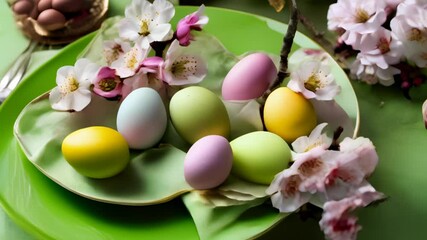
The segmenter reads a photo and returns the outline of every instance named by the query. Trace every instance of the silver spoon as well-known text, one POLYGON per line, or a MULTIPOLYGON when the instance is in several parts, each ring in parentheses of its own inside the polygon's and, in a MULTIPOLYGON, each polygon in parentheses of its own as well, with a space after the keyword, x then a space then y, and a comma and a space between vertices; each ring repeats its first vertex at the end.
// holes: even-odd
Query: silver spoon
POLYGON ((28 67, 31 57, 31 55, 35 49, 38 44, 34 41, 30 41, 27 47, 18 57, 11 67, 0 81, 0 104, 3 103, 6 98, 10 93, 19 83, 22 79, 28 67))

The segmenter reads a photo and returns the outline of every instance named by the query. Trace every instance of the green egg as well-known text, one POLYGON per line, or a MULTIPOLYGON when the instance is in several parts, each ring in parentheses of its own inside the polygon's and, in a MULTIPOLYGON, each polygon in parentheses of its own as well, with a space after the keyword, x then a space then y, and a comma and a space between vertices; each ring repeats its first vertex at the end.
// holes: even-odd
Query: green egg
POLYGON ((191 144, 205 136, 212 135, 219 135, 228 138, 230 130, 230 123, 227 111, 223 103, 219 97, 209 90, 205 88, 197 86, 191 86, 178 91, 171 99, 169 107, 170 111, 170 117, 173 125, 180 136, 191 144))
POLYGON ((270 184, 276 174, 287 168, 291 158, 291 152, 287 143, 279 136, 273 133, 264 131, 256 131, 241 136, 230 142, 232 149, 234 158, 233 163, 232 173, 241 178, 248 181, 261 184, 270 184))

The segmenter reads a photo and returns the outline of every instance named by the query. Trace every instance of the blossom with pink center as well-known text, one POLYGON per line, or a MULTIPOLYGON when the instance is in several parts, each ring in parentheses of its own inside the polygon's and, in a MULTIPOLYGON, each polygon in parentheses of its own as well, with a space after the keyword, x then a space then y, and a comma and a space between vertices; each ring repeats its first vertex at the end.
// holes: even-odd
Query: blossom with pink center
POLYGON ((384 198, 383 194, 374 190, 371 186, 362 186, 355 194, 337 201, 329 201, 324 204, 322 218, 319 223, 320 227, 324 233, 327 239, 334 240, 353 240, 357 239, 357 235, 361 228, 357 223, 358 218, 351 213, 358 208, 365 207, 374 202, 384 198))
POLYGON ((397 7, 396 16, 391 20, 390 25, 391 29, 396 36, 403 44, 405 57, 410 61, 414 62, 418 67, 422 68, 427 67, 427 3, 412 3, 404 2, 397 7))
MULTIPOLYGON (((350 163, 352 167, 357 168, 363 173, 363 178, 366 178, 372 174, 376 167, 378 163, 379 158, 372 141, 367 138, 361 137, 354 139, 346 137, 339 145, 341 152, 347 152, 352 153, 357 155, 357 161, 350 163)), ((349 162, 344 162, 347 164, 349 162)), ((342 164, 344 163, 339 163, 342 164)))
POLYGON ((298 138, 291 144, 292 146, 293 151, 297 153, 301 153, 306 152, 316 147, 321 147, 325 150, 329 148, 332 142, 332 138, 328 137, 326 133, 322 133, 322 132, 328 124, 326 123, 321 123, 313 129, 309 136, 302 136, 298 138))
POLYGON ((276 175, 274 179, 271 184, 265 192, 271 196, 272 205, 276 208, 281 212, 285 212, 290 213, 295 211, 310 200, 312 194, 305 192, 300 192, 299 188, 302 181, 302 176, 294 169, 287 169, 282 172, 276 175))
POLYGON ((118 59, 111 63, 111 68, 116 70, 116 73, 119 77, 124 78, 130 77, 134 75, 134 74, 138 72, 142 64, 142 63, 148 54, 149 50, 150 49, 140 48, 139 45, 134 45, 133 47, 126 52, 124 54, 120 55, 118 59))
POLYGON ((165 61, 161 64, 159 78, 170 85, 181 85, 194 84, 199 82, 203 80, 207 73, 207 67, 205 63, 201 57, 197 55, 186 52, 188 48, 180 46, 178 40, 174 40, 171 44, 166 54, 165 61))
POLYGON ((381 25, 387 20, 387 14, 385 11, 386 4, 384 0, 373 1, 357 0, 338 0, 337 3, 330 5, 327 16, 328 22, 328 29, 335 31, 342 29, 346 32, 341 37, 347 45, 352 45, 356 44, 362 34, 372 33, 378 30, 381 25))
POLYGON ((194 30, 198 31, 202 30, 202 27, 208 23, 209 19, 206 15, 203 15, 204 13, 205 6, 202 4, 197 11, 191 14, 186 16, 178 22, 176 33, 176 36, 181 46, 187 46, 190 44, 190 40, 193 40, 193 36, 191 35, 191 31, 194 30))
POLYGON ((389 66, 385 69, 379 68, 376 64, 365 61, 362 62, 363 55, 359 53, 356 58, 356 59, 352 64, 350 70, 351 74, 358 79, 371 85, 375 84, 379 82, 381 84, 385 86, 391 86, 394 82, 394 75, 398 74, 402 71, 392 66, 389 66))
POLYGON ((121 95, 121 91, 123 83, 122 82, 120 78, 116 75, 116 71, 115 70, 108 67, 102 67, 99 71, 97 76, 93 83, 94 87, 93 88, 93 92, 100 96, 107 98, 114 98, 120 95, 121 95))
POLYGON ((307 60, 309 61, 302 62, 296 70, 291 73, 290 81, 288 82, 287 87, 296 92, 299 92, 303 94, 305 98, 310 99, 314 98, 318 100, 333 100, 336 95, 338 95, 342 88, 337 84, 333 75, 330 70, 330 67, 320 61, 312 60, 307 60))
POLYGON ((361 51, 359 58, 362 64, 367 65, 373 64, 377 65, 380 69, 387 69, 391 65, 396 64, 400 62, 403 55, 403 47, 402 42, 397 39, 390 31, 382 27, 377 30, 377 32, 363 35, 361 38, 360 43, 353 46, 356 49, 361 51))

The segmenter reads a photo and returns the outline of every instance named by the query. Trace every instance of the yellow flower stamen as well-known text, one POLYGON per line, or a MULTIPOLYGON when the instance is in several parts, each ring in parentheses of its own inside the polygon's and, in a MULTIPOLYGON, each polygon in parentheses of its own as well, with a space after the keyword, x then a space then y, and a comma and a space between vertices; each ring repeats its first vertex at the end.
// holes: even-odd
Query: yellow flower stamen
POLYGON ((321 88, 321 80, 320 80, 318 75, 316 74, 312 74, 309 78, 304 84, 304 87, 308 90, 314 92, 320 88, 321 88))
POLYGON ((356 10, 355 22, 356 21, 358 23, 363 23, 367 22, 370 18, 371 17, 366 10, 360 8, 356 10))
POLYGON ((99 82, 98 84, 101 90, 105 92, 107 92, 111 91, 115 89, 117 85, 117 83, 114 78, 107 78, 109 79, 104 79, 99 82))
POLYGON ((60 92, 64 95, 68 94, 75 91, 79 88, 79 83, 75 77, 73 76, 75 75, 68 75, 64 83, 60 87, 60 92))
POLYGON ((140 26, 140 30, 139 35, 146 36, 148 36, 150 34, 148 22, 147 20, 142 20, 140 26))
POLYGON ((423 42, 427 40, 427 34, 419 29, 417 28, 412 28, 409 35, 408 40, 411 41, 423 42))

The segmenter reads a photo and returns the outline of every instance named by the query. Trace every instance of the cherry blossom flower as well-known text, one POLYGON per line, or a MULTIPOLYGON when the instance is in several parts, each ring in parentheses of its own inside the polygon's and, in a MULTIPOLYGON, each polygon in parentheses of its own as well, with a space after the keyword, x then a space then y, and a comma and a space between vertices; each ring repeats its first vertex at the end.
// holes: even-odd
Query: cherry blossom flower
POLYGON ((287 87, 291 89, 296 92, 299 92, 303 94, 305 98, 310 99, 314 98, 318 100, 333 100, 334 98, 341 90, 340 86, 336 82, 333 75, 331 74, 329 65, 322 64, 321 61, 310 60, 301 63, 298 69, 297 69, 291 73, 291 79, 288 83, 287 87))
POLYGON ((180 46, 178 40, 174 40, 171 44, 166 54, 165 60, 160 69, 160 79, 161 79, 170 85, 179 85, 194 84, 199 82, 203 80, 207 73, 207 67, 204 61, 199 56, 185 52, 187 48, 180 46))
POLYGON ((142 64, 142 63, 148 54, 149 50, 149 49, 142 48, 141 49, 139 45, 134 45, 133 47, 126 52, 124 54, 120 55, 118 59, 111 63, 111 68, 116 70, 116 74, 121 78, 125 78, 133 76, 136 72, 138 72, 142 64))
POLYGON ((385 69, 379 68, 376 64, 365 61, 362 62, 363 55, 358 54, 355 61, 352 64, 350 70, 351 74, 355 76, 358 79, 371 85, 375 84, 379 82, 381 84, 385 86, 391 86, 394 82, 394 75, 398 74, 402 71, 392 66, 389 66, 385 69))
POLYGON ((361 51, 359 57, 361 62, 366 65, 371 64, 375 64, 382 69, 387 69, 391 65, 396 64, 400 62, 403 55, 403 49, 402 42, 392 35, 391 31, 384 28, 385 27, 381 27, 374 33, 367 34, 362 36, 360 43, 353 46, 356 49, 361 51))
POLYGON ((279 209, 280 212, 286 212, 290 213, 295 211, 310 200, 312 194, 305 192, 301 192, 299 189, 302 179, 301 175, 294 169, 288 169, 276 175, 276 176, 266 191, 267 194, 272 195, 271 198, 272 203, 275 208, 279 209))
POLYGON ((102 67, 99 71, 97 76, 93 83, 94 87, 93 88, 94 93, 95 93, 100 96, 107 98, 114 98, 120 95, 123 84, 120 78, 115 74, 115 70, 108 67, 102 67))
POLYGON ((191 30, 193 30, 200 31, 204 25, 208 23, 209 19, 207 16, 203 15, 204 13, 205 6, 202 4, 197 11, 185 17, 178 22, 176 33, 176 36, 181 46, 188 46, 193 38, 191 34, 191 30))
POLYGON ((152 41, 163 41, 171 38, 172 36, 171 26, 169 22, 175 14, 175 10, 172 4, 165 0, 156 0, 152 3, 145 0, 133 0, 129 6, 125 10, 125 18, 118 23, 119 35, 123 38, 136 42, 141 48, 147 48, 152 41))
POLYGON ((131 49, 131 45, 129 42, 125 41, 120 38, 116 38, 118 39, 104 41, 103 45, 104 49, 104 56, 107 63, 107 65, 111 65, 111 63, 115 61, 122 55, 126 52, 131 49))
POLYGON ((323 129, 329 124, 325 123, 321 123, 313 129, 309 136, 302 136, 298 138, 291 144, 292 146, 293 151, 297 153, 301 153, 306 152, 316 147, 321 147, 325 150, 329 148, 332 142, 332 138, 328 137, 325 132, 322 134, 323 129))
POLYGON ((64 66, 58 69, 56 79, 57 86, 53 88, 49 95, 49 100, 53 109, 61 111, 81 111, 91 102, 91 93, 90 88, 91 84, 97 75, 99 67, 87 59, 82 58, 76 61, 75 66, 64 66))
POLYGON ((422 106, 422 114, 426 130, 427 128, 427 100, 425 100, 422 106))
POLYGON ((357 233, 362 229, 357 223, 358 218, 351 213, 358 208, 365 207, 374 202, 384 198, 383 194, 376 191, 369 185, 358 188, 358 192, 351 196, 337 201, 329 201, 324 204, 322 218, 319 223, 320 227, 325 234, 326 238, 332 240, 353 240, 357 239, 357 233))
POLYGON ((327 16, 328 22, 328 29, 334 31, 340 30, 341 29, 345 31, 341 38, 348 45, 352 45, 356 43, 360 40, 360 35, 374 32, 386 21, 387 15, 385 11, 386 2, 382 0, 376 1, 354 0, 338 0, 337 3, 330 5, 327 16))
POLYGON ((391 29, 398 39, 403 42, 405 56, 409 60, 414 62, 418 67, 422 68, 427 67, 427 3, 421 4, 404 2, 397 7, 396 16, 391 20, 390 25, 391 29))

